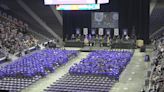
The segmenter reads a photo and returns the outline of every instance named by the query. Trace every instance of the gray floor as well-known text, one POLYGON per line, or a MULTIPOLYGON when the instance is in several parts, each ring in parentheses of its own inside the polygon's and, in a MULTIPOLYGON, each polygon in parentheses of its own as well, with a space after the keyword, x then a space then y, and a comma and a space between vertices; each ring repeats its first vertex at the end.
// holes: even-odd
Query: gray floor
MULTIPOLYGON (((144 80, 146 75, 146 71, 148 68, 150 64, 146 62, 144 62, 144 57, 145 53, 140 53, 138 48, 135 52, 133 57, 130 63, 125 70, 121 75, 120 81, 117 83, 115 85, 111 91, 109 92, 140 92, 144 84, 144 80)), ((51 84, 57 80, 62 76, 67 73, 69 69, 73 64, 78 62, 83 58, 85 58, 88 54, 88 52, 81 52, 78 57, 70 61, 70 62, 58 69, 57 70, 55 73, 50 74, 46 77, 42 79, 41 79, 32 85, 23 90, 22 92, 43 92, 43 88, 44 89, 51 84)), ((73 49, 78 50, 81 48, 66 48, 69 49, 73 49)), ((149 54, 151 53, 151 50, 150 50, 146 52, 149 54)))
MULTIPOLYGON (((127 66, 125 70, 121 75, 120 81, 117 83, 115 85, 111 91, 112 92, 140 92, 143 87, 144 83, 144 80, 146 76, 146 72, 149 67, 150 67, 150 63, 146 62, 144 62, 144 55, 147 53, 140 53, 139 50, 135 50, 134 56, 133 57, 131 61, 128 66, 127 66)), ((152 53, 149 50, 148 54, 152 53)))

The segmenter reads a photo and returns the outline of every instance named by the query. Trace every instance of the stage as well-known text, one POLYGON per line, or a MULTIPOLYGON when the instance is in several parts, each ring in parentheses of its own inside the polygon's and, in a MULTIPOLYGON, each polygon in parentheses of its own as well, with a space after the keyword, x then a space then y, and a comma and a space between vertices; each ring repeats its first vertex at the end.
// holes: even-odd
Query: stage
POLYGON ((109 47, 100 47, 90 46, 86 46, 80 49, 81 52, 91 52, 97 50, 109 50, 111 48, 109 47))
POLYGON ((70 40, 65 42, 64 48, 65 47, 78 47, 83 49, 79 50, 83 52, 88 52, 96 50, 100 50, 113 49, 135 49, 136 45, 135 42, 136 41, 132 39, 128 40, 123 40, 117 39, 119 40, 113 40, 109 46, 107 46, 107 43, 102 43, 103 45, 102 47, 100 44, 96 43, 95 46, 85 46, 83 42, 81 41, 79 42, 70 40))

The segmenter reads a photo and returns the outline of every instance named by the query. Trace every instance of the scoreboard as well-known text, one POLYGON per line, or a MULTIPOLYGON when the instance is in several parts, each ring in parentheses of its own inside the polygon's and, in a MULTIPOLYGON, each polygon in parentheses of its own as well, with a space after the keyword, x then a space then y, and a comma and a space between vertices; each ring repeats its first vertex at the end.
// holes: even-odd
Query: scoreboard
POLYGON ((98 4, 109 3, 109 0, 44 0, 44 4, 47 5, 54 5, 67 4, 96 4, 97 3, 98 4))
POLYGON ((51 5, 64 4, 95 4, 95 0, 44 0, 45 5, 51 5))
POLYGON ((100 4, 85 4, 83 5, 57 5, 56 8, 58 10, 95 10, 100 9, 100 4))

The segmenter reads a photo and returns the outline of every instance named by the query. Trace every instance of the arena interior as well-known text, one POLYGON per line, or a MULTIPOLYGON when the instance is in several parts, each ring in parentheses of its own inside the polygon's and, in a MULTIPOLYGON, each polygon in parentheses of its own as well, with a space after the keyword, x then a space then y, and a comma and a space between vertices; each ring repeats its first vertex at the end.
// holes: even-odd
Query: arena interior
POLYGON ((0 92, 164 92, 164 0, 0 0, 0 92))

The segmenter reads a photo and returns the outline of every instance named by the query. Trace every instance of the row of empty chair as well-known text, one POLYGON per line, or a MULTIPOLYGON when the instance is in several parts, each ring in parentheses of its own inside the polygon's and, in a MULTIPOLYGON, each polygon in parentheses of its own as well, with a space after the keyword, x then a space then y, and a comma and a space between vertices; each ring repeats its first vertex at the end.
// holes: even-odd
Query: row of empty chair
POLYGON ((34 83, 42 77, 40 76, 36 76, 32 78, 5 78, 0 80, 0 86, 1 84, 0 89, 1 90, 8 92, 19 92, 23 89, 29 86, 34 83))
POLYGON ((46 87, 48 88, 43 91, 47 92, 108 92, 117 81, 118 80, 115 80, 105 76, 101 76, 87 75, 73 75, 68 73, 68 74, 65 75, 60 79, 56 82, 55 82, 51 85, 49 86, 51 87, 46 87))

